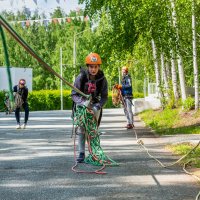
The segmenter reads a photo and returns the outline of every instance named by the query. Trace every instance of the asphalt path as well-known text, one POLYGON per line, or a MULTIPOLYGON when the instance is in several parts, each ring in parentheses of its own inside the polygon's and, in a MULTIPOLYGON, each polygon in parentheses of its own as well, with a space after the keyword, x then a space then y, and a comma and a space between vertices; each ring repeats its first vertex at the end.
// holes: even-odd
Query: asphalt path
MULTIPOLYGON (((105 109, 103 115, 102 122, 100 128, 102 135, 100 136, 101 146, 105 154, 117 162, 120 166, 111 167, 107 167, 103 170, 106 174, 75 173, 72 169, 74 165, 74 141, 71 137, 72 124, 71 117, 71 111, 51 111, 31 112, 27 129, 23 130, 15 130, 16 124, 14 114, 8 115, 4 113, 0 113, 0 200, 90 200, 94 199, 105 200, 115 199, 152 200, 194 200, 200 189, 200 186, 192 176, 185 174, 179 166, 174 166, 170 168, 163 168, 153 159, 149 157, 145 150, 137 143, 136 137, 141 138, 150 153, 166 165, 179 159, 164 148, 166 144, 188 138, 181 137, 166 136, 162 138, 155 136, 150 129, 146 128, 136 115, 135 120, 135 130, 126 130, 124 127, 126 124, 124 115, 122 109, 105 109)), ((86 164, 78 164, 75 170, 93 171, 100 168, 86 164)), ((194 135, 195 140, 199 137, 194 135)))

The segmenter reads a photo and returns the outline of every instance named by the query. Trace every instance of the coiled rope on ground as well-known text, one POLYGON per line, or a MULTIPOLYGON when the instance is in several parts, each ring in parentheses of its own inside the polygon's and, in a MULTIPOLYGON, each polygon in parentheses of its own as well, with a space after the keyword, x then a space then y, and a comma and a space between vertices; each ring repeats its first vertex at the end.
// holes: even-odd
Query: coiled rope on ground
MULTIPOLYGON (((97 166, 102 166, 99 170, 93 171, 87 172, 89 171, 79 171, 75 170, 76 165, 77 167, 77 162, 72 168, 72 170, 76 172, 89 173, 105 174, 105 172, 100 172, 107 166, 118 166, 118 164, 113 160, 106 155, 100 145, 100 138, 99 138, 97 122, 92 111, 86 107, 84 106, 77 106, 73 119, 73 123, 76 127, 75 130, 79 127, 83 127, 85 131, 85 139, 87 140, 88 146, 88 150, 89 154, 88 155, 85 159, 85 163, 90 164, 97 166)), ((75 138, 74 136, 74 142, 75 140, 76 136, 75 138)))

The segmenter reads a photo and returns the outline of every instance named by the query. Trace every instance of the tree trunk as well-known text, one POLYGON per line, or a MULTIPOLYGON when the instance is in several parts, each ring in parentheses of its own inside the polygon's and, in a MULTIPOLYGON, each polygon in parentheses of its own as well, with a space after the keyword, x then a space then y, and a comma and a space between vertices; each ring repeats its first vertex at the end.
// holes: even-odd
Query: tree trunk
POLYGON ((169 86, 167 76, 165 65, 164 59, 164 55, 165 54, 161 53, 161 61, 162 75, 162 80, 164 84, 164 89, 165 89, 164 93, 166 96, 168 100, 169 98, 169 86))
POLYGON ((172 19, 174 28, 175 28, 177 40, 178 45, 177 46, 177 55, 178 67, 180 83, 181 95, 183 102, 186 98, 186 94, 185 79, 183 67, 182 56, 180 54, 179 36, 178 32, 177 21, 175 7, 174 0, 170 0, 171 4, 172 12, 172 19))
POLYGON ((171 80, 171 73, 169 61, 167 60, 165 63, 165 65, 167 77, 168 85, 171 80))
POLYGON ((196 38, 196 26, 195 9, 195 0, 193 0, 192 3, 192 29, 193 45, 193 61, 194 75, 194 79, 195 95, 195 110, 198 110, 199 106, 199 94, 198 90, 199 92, 198 76, 198 72, 197 55, 196 38))
POLYGON ((155 71, 156 81, 156 88, 158 95, 159 98, 162 98, 163 96, 160 89, 161 84, 160 77, 160 72, 158 64, 157 55, 157 49, 154 41, 152 38, 151 43, 152 41, 152 47, 154 62, 155 71))
POLYGON ((175 101, 177 102, 179 98, 178 88, 177 81, 177 77, 175 63, 174 54, 172 50, 171 51, 171 66, 172 80, 173 90, 175 101))

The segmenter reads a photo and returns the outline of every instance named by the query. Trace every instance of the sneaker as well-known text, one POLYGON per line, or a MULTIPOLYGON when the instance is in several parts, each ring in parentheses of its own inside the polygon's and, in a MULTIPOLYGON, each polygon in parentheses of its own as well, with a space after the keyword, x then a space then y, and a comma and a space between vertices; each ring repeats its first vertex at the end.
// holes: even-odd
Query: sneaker
POLYGON ((16 129, 21 129, 21 125, 19 124, 17 124, 16 129))
POLYGON ((126 128, 130 128, 131 124, 128 124, 124 127, 126 128))
POLYGON ((25 122, 22 126, 22 129, 25 129, 26 128, 26 124, 25 122))
POLYGON ((127 129, 133 129, 133 125, 132 124, 128 124, 127 127, 127 129))
POLYGON ((85 157, 85 153, 80 153, 78 158, 77 159, 78 164, 79 163, 84 162, 85 157))

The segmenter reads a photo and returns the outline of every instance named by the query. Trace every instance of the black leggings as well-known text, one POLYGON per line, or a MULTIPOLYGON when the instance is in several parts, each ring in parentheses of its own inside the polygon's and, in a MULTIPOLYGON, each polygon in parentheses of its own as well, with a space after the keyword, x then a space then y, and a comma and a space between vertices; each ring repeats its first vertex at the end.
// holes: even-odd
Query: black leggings
MULTIPOLYGON (((27 102, 25 102, 22 104, 23 110, 24 108, 25 114, 24 123, 27 123, 29 115, 29 106, 27 102)), ((16 108, 15 111, 15 115, 17 123, 20 123, 20 108, 16 108)))

